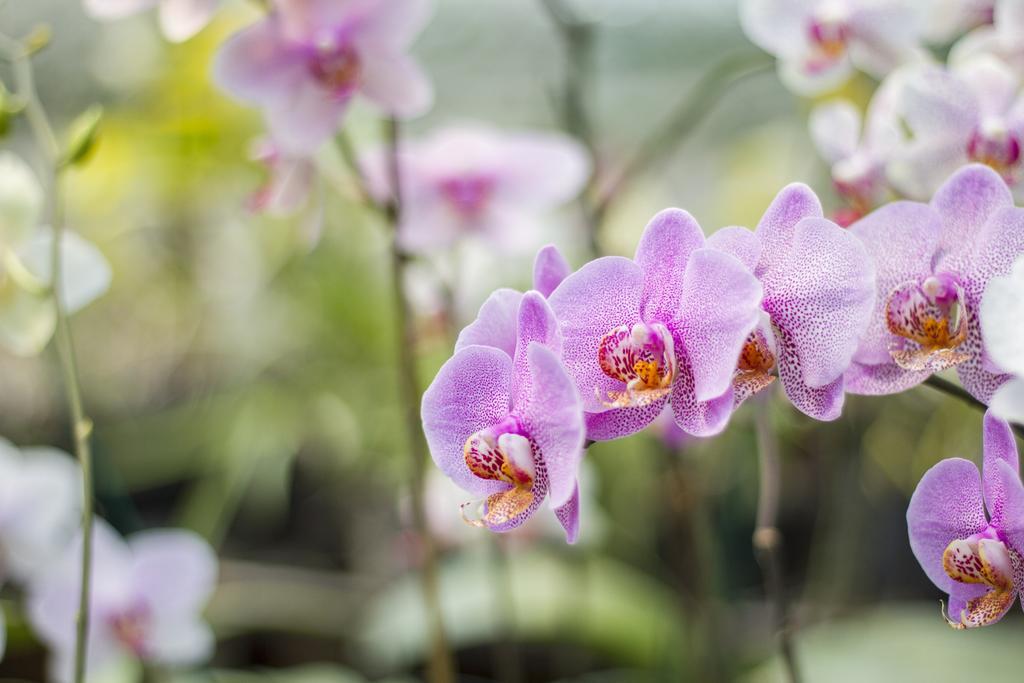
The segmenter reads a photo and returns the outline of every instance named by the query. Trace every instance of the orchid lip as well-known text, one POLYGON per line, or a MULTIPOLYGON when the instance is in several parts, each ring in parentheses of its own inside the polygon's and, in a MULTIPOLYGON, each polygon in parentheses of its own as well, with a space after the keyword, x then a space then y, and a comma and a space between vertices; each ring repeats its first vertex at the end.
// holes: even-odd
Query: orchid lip
POLYGON ((347 44, 331 44, 318 45, 313 51, 309 60, 309 70, 318 83, 331 93, 336 99, 344 99, 350 96, 358 86, 361 74, 361 63, 358 55, 354 48, 347 44))
POLYGON ((964 290, 956 276, 948 273, 929 276, 919 281, 910 281, 898 286, 888 296, 885 311, 887 328, 894 336, 890 346, 890 354, 897 365, 906 370, 937 372, 962 362, 970 356, 959 349, 967 337, 967 310, 964 290))
POLYGON ((776 378, 772 371, 776 366, 776 353, 770 331, 767 335, 762 328, 758 326, 747 338, 742 349, 732 381, 734 392, 734 404, 737 406, 747 398, 766 389, 776 378))
POLYGON ((464 444, 464 457, 467 466, 474 475, 482 479, 498 481, 508 485, 504 490, 489 495, 483 503, 480 518, 471 518, 466 515, 466 507, 474 503, 467 503, 461 506, 464 520, 471 525, 492 528, 504 525, 528 512, 538 494, 536 485, 546 477, 535 443, 521 428, 517 419, 512 415, 497 424, 472 434, 464 444))
POLYGON ((677 371, 677 363, 672 335, 662 323, 640 323, 621 325, 608 332, 601 340, 598 347, 598 361, 604 374, 625 384, 624 390, 608 391, 606 398, 597 390, 598 397, 608 408, 636 407, 650 404, 668 395, 677 371))
POLYGON ((943 569, 950 578, 960 583, 986 586, 988 591, 976 598, 967 601, 965 607, 960 614, 946 616, 947 622, 952 628, 960 630, 988 625, 999 620, 1016 598, 1018 588, 1013 581, 1014 568, 1022 562, 1016 551, 991 534, 983 532, 966 539, 956 539, 949 543, 942 556, 943 569))
POLYGON ((1021 140, 1019 135, 1005 126, 1002 121, 988 119, 982 122, 973 132, 967 143, 967 156, 972 160, 989 166, 995 170, 1009 183, 1013 184, 1019 179, 1022 157, 1021 140))

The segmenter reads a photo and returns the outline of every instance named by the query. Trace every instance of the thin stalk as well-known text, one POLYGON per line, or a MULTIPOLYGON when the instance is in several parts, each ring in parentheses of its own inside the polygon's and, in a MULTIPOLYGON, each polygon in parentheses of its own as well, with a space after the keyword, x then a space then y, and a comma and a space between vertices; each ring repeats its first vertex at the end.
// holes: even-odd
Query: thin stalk
POLYGON ((64 213, 60 190, 61 175, 64 168, 59 143, 37 94, 28 52, 24 46, 4 36, 0 47, 13 63, 18 92, 25 102, 24 113, 52 173, 50 193, 53 238, 51 254, 51 285, 56 321, 55 338, 60 369, 70 415, 75 454, 81 466, 83 493, 81 578, 76 626, 74 669, 74 682, 84 682, 86 669, 92 558, 93 485, 90 437, 93 425, 85 413, 71 328, 62 297, 62 255, 60 247, 64 228, 64 213))
POLYGON ((684 99, 660 127, 656 128, 640 145, 632 158, 596 202, 594 210, 596 220, 603 222, 610 206, 642 172, 670 155, 694 130, 714 108, 724 95, 736 85, 749 77, 765 71, 774 64, 774 60, 761 52, 729 56, 714 66, 700 78, 684 99))
POLYGON ((779 643, 782 660, 791 683, 797 683, 801 681, 792 635, 784 586, 781 550, 782 537, 777 525, 781 476, 778 443, 768 415, 769 402, 762 397, 755 405, 755 427, 760 474, 756 524, 752 539, 754 551, 763 573, 766 596, 773 606, 773 619, 778 631, 779 643))
MULTIPOLYGON (((985 403, 977 399, 962 387, 936 375, 933 375, 925 380, 924 384, 936 390, 958 399, 971 407, 981 411, 985 411, 989 408, 985 403)), ((1010 423, 1011 427, 1018 437, 1024 439, 1024 426, 1016 423, 1010 423)))
POLYGON ((431 648, 428 670, 428 680, 432 683, 455 683, 455 664, 446 639, 440 596, 438 567, 435 548, 427 521, 424 500, 424 466, 428 456, 419 413, 421 391, 418 385, 418 371, 415 350, 415 332, 409 303, 405 295, 404 273, 410 257, 399 246, 398 235, 402 206, 401 177, 399 170, 400 127, 397 121, 392 119, 387 122, 388 156, 388 170, 391 182, 392 198, 383 209, 391 228, 390 243, 392 285, 398 335, 397 344, 397 359, 401 398, 411 463, 410 491, 413 522, 423 549, 423 562, 421 570, 422 585, 430 624, 431 648))

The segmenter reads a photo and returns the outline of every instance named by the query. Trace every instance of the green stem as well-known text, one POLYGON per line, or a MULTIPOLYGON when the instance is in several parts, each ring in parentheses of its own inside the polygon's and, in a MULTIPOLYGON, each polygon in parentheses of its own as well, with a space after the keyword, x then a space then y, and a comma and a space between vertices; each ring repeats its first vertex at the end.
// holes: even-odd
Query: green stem
POLYGON ((62 297, 62 255, 60 247, 64 228, 63 204, 60 194, 61 174, 64 168, 59 143, 37 94, 28 50, 15 40, 2 36, 0 40, 0 49, 13 64, 18 93, 25 101, 24 112, 39 146, 52 172, 50 194, 53 238, 51 256, 51 284, 56 320, 55 338, 60 368, 70 414, 75 454, 81 466, 83 493, 81 578, 76 626, 74 669, 74 682, 84 682, 86 668, 91 577, 93 504, 92 463, 90 441, 92 422, 85 414, 71 328, 62 297))
POLYGON ((436 551, 427 520, 424 499, 424 467, 428 456, 419 413, 420 392, 415 347, 416 338, 410 305, 405 294, 404 275, 409 259, 400 246, 398 240, 398 228, 401 220, 402 200, 401 176, 399 170, 400 127, 397 121, 392 119, 387 122, 388 156, 388 170, 391 182, 392 198, 383 209, 391 229, 390 242, 392 287, 397 321, 397 358, 400 392, 411 462, 410 492, 413 522, 423 550, 421 576, 430 626, 431 646, 427 679, 433 683, 455 683, 455 665, 446 639, 440 596, 439 576, 436 551))
MULTIPOLYGON (((924 384, 936 390, 958 399, 971 407, 984 412, 989 409, 987 405, 973 396, 964 388, 937 375, 933 375, 925 380, 924 384)), ((1024 439, 1024 426, 1016 423, 1010 423, 1011 427, 1018 437, 1024 439)))
POLYGON ((760 474, 759 481, 759 493, 755 528, 752 541, 756 557, 761 567, 764 578, 766 596, 772 602, 782 658, 790 683, 801 683, 786 600, 781 552, 782 537, 777 525, 781 479, 781 469, 778 443, 768 415, 769 402, 765 396, 755 402, 755 427, 760 474))

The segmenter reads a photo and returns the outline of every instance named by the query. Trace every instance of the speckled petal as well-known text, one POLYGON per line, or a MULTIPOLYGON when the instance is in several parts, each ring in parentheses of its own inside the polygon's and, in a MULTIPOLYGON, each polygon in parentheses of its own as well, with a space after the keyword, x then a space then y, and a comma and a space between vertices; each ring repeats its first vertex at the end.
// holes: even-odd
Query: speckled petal
POLYGON ((1024 486, 1021 482, 1019 473, 1008 463, 1000 461, 995 463, 995 477, 1003 494, 1002 516, 1000 529, 1005 536, 1009 543, 1018 554, 1024 553, 1024 486))
POLYGON ((793 183, 783 188, 776 196, 760 220, 756 230, 762 246, 761 263, 771 263, 783 260, 790 247, 797 224, 804 218, 822 218, 823 214, 819 199, 809 187, 801 183, 793 183))
POLYGON ((519 309, 513 370, 513 384, 512 401, 514 406, 530 396, 533 377, 528 351, 532 342, 536 342, 549 349, 558 356, 561 352, 562 341, 557 320, 548 303, 539 292, 531 290, 522 296, 519 309))
POLYGON ((731 383, 722 394, 707 401, 700 401, 696 399, 692 367, 684 354, 678 354, 678 372, 670 399, 674 417, 677 425, 688 434, 700 437, 713 436, 724 430, 733 411, 735 402, 734 391, 731 383))
POLYGON ((523 296, 521 292, 511 289, 504 288, 494 291, 482 305, 475 320, 460 332, 455 345, 455 353, 470 345, 489 346, 503 350, 511 359, 514 355, 517 331, 519 306, 523 296))
POLYGON ((655 399, 650 403, 639 407, 617 408, 598 413, 586 413, 587 438, 596 441, 603 441, 616 439, 631 435, 640 431, 652 423, 660 413, 669 399, 668 395, 655 399))
POLYGON ((578 482, 574 488, 571 496, 567 502, 554 510, 557 519, 565 531, 567 543, 574 544, 578 538, 579 530, 580 498, 578 482))
POLYGON ((932 263, 939 243, 942 225, 939 215, 928 205, 916 202, 898 201, 884 206, 850 226, 849 231, 861 240, 875 266, 877 286, 877 297, 864 334, 853 358, 862 364, 887 364, 892 362, 889 350, 891 335, 886 326, 885 307, 888 295, 899 285, 910 280, 918 280, 931 274, 932 263))
POLYGON ((547 298, 572 271, 565 258, 555 245, 548 244, 539 250, 534 261, 533 274, 533 287, 547 298))
POLYGON ((886 395, 903 392, 925 381, 932 373, 926 371, 914 372, 902 369, 894 363, 864 364, 853 361, 845 374, 845 389, 848 393, 866 395, 886 395))
POLYGON ((720 229, 711 235, 707 240, 706 246, 731 254, 738 259, 752 272, 756 269, 761 253, 761 245, 760 240, 755 233, 745 227, 737 226, 733 226, 720 229))
POLYGON ((758 269, 765 291, 763 307, 768 312, 775 327, 784 332, 784 343, 780 347, 780 365, 793 369, 799 366, 800 376, 780 376, 789 393, 794 390, 788 385, 795 380, 812 388, 832 385, 847 369, 872 313, 875 297, 875 276, 873 264, 859 239, 826 219, 812 218, 802 220, 792 229, 787 253, 765 252, 758 269))
POLYGON ((703 402, 719 397, 730 387, 740 352, 748 336, 757 325, 761 312, 762 285, 747 268, 734 256, 711 248, 705 248, 694 251, 686 268, 678 333, 692 372, 695 400, 703 402))
POLYGON ((634 261, 620 257, 603 257, 587 264, 565 279, 551 295, 549 302, 560 323, 563 337, 563 360, 570 375, 575 380, 587 412, 604 412, 607 408, 599 397, 607 396, 608 392, 622 390, 623 383, 606 375, 598 363, 598 350, 601 340, 608 332, 621 325, 637 323, 640 319, 640 303, 643 286, 643 273, 634 261))
POLYGON ((912 550, 922 568, 935 585, 949 594, 955 582, 945 573, 942 560, 943 554, 951 541, 965 539, 984 530, 988 525, 985 515, 980 474, 973 462, 960 458, 942 460, 925 473, 912 496, 907 513, 908 531, 912 550))
MULTIPOLYGON (((982 470, 985 501, 991 518, 991 523, 998 528, 1002 528, 1005 518, 1005 505, 1007 494, 1006 482, 1002 476, 998 463, 1002 462, 1008 465, 1016 476, 1014 487, 1020 488, 1018 453, 1014 435, 1008 424, 996 417, 990 411, 985 414, 983 422, 983 454, 984 461, 982 470)), ((1024 526, 1024 520, 1020 521, 1024 526)))
POLYGON ((530 394, 524 397, 523 403, 515 406, 515 411, 521 418, 525 429, 538 448, 546 472, 552 507, 559 507, 568 501, 574 491, 579 467, 583 454, 585 428, 580 398, 575 386, 565 371, 558 356, 551 349, 533 341, 527 348, 527 359, 532 380, 530 394))
POLYGON ((484 496, 506 489, 507 485, 501 482, 476 478, 466 465, 463 450, 466 440, 476 432, 496 425, 509 415, 512 377, 512 359, 503 351, 492 347, 468 346, 457 353, 444 364, 424 394, 421 409, 424 432, 435 464, 460 487, 476 496, 484 496))
POLYGON ((975 245, 985 224, 998 210, 1013 206, 1013 197, 1002 178, 991 168, 978 164, 972 164, 956 172, 938 189, 930 204, 939 214, 943 222, 943 229, 940 246, 948 259, 975 245))
POLYGON ((699 224, 688 212, 673 208, 660 211, 650 220, 642 235, 635 254, 635 261, 644 273, 644 293, 641 305, 641 314, 644 321, 668 323, 678 318, 684 279, 691 253, 704 246, 704 236, 699 224))
POLYGON ((804 359, 801 355, 790 333, 782 328, 776 327, 775 334, 777 349, 779 377, 788 398, 798 410, 815 419, 826 421, 836 420, 840 415, 844 401, 844 375, 823 386, 811 386, 805 381, 806 369, 803 363, 804 359))

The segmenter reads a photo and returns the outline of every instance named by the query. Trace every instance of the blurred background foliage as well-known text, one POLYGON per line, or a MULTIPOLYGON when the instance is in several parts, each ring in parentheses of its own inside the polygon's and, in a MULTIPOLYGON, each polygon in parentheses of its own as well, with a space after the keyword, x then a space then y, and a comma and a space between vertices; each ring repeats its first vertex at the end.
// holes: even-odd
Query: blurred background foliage
MULTIPOLYGON (((225 36, 257 15, 253 5, 237 1, 194 41, 171 46, 159 38, 152 15, 100 27, 83 17, 78 0, 8 0, 0 4, 1 30, 19 36, 41 22, 53 27, 53 43, 36 59, 42 100, 59 124, 97 101, 106 107, 100 143, 89 163, 68 175, 69 221, 104 250, 115 272, 113 291, 74 319, 86 397, 94 421, 100 512, 124 533, 151 526, 186 525, 212 540, 223 560, 220 586, 207 614, 220 639, 212 670, 175 677, 179 681, 335 683, 417 680, 424 659, 425 619, 413 573, 419 550, 406 529, 407 461, 396 396, 393 318, 384 234, 378 217, 360 206, 340 159, 324 150, 325 224, 318 243, 298 221, 252 216, 243 206, 263 173, 246 155, 261 126, 257 115, 231 103, 209 82, 210 57, 225 36)), ((442 541, 442 599, 448 628, 465 681, 541 681, 778 680, 771 623, 750 541, 758 485, 749 407, 743 408, 725 436, 670 447, 657 430, 589 449, 580 545, 569 548, 543 524, 499 540, 460 523, 458 498, 433 477, 428 488, 431 519, 442 541)), ((938 595, 909 553, 904 518, 907 500, 922 472, 944 456, 979 457, 981 416, 926 387, 887 399, 849 397, 842 421, 815 423, 770 397, 784 457, 781 527, 785 540, 786 584, 796 612, 798 653, 808 681, 950 681, 970 660, 1001 681, 1020 671, 1024 621, 1016 610, 997 628, 963 634, 949 632, 939 614, 938 595)), ((837 206, 806 132, 806 108, 767 71, 734 87, 669 159, 646 172, 614 208, 599 239, 608 253, 630 253, 647 218, 666 205, 688 208, 709 232, 721 225, 752 225, 782 184, 803 179, 837 206)), ((620 168, 638 142, 684 100, 699 75, 730 54, 754 51, 739 31, 734 3, 714 0, 572 0, 577 11, 593 20, 596 65, 587 99, 600 167, 620 168)), ((435 16, 415 48, 436 85, 437 107, 408 128, 413 135, 447 122, 476 119, 517 127, 557 128, 566 54, 542 6, 520 0, 438 0, 435 16)), ((533 252, 507 253, 469 242, 447 257, 416 265, 407 287, 416 307, 423 386, 451 351, 452 338, 494 286, 528 287, 533 252), (454 291, 454 309, 444 309, 445 289, 454 291)), ((19 444, 70 445, 53 358, 26 360, 0 354, 0 433, 19 444)), ((12 641, 0 670, 4 676, 41 680, 41 649, 12 613, 12 641)), ((580 265, 586 254, 578 210, 572 205, 553 219, 548 237, 580 265)), ((359 148, 381 138, 374 114, 357 106, 346 124, 359 148)), ((26 128, 19 122, 5 143, 33 159, 26 128)), ((864 102, 872 84, 854 82, 846 93, 864 102)))

